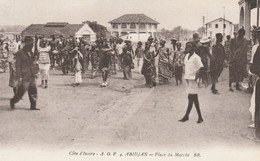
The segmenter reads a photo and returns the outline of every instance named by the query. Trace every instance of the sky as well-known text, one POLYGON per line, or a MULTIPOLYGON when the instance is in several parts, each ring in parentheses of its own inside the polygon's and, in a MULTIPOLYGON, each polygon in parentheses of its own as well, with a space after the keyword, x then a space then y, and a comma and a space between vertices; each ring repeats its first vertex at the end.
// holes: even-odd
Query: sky
POLYGON ((225 11, 225 15, 226 19, 231 21, 234 23, 239 23, 239 9, 238 0, 0 0, 0 25, 18 25, 43 24, 47 22, 59 22, 80 23, 87 20, 96 21, 101 24, 108 27, 110 26, 108 22, 124 14, 130 13, 143 13, 159 22, 160 22, 159 29, 165 28, 170 30, 177 26, 181 26, 188 29, 195 30, 203 25, 202 17, 205 16, 207 22, 223 16, 225 11))

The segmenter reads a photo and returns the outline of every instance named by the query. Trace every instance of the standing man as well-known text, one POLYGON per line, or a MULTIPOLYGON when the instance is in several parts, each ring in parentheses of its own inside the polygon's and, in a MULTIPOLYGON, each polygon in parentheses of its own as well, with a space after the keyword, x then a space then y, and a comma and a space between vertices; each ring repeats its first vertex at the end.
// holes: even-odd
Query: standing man
POLYGON ((222 43, 223 37, 221 33, 217 33, 216 36, 216 44, 212 46, 212 56, 210 60, 210 73, 212 85, 211 90, 213 94, 219 94, 218 91, 215 86, 218 81, 218 78, 222 72, 224 67, 224 60, 226 59, 226 55, 224 47, 221 43, 222 43))
POLYGON ((110 46, 107 39, 102 40, 103 42, 102 48, 101 49, 101 53, 102 53, 99 65, 100 70, 102 71, 102 75, 103 83, 100 84, 101 87, 107 87, 108 84, 107 79, 108 79, 109 67, 111 59, 111 51, 113 50, 110 46))
POLYGON ((143 62, 144 49, 142 47, 142 43, 143 42, 139 41, 137 47, 135 51, 135 55, 137 58, 137 65, 139 73, 141 73, 141 70, 143 62))
POLYGON ((177 51, 175 52, 175 56, 174 56, 175 58, 173 62, 173 63, 175 67, 175 73, 176 85, 178 85, 178 81, 180 81, 181 84, 182 82, 182 75, 183 71, 184 61, 185 56, 183 51, 181 47, 181 43, 179 42, 177 42, 177 51))
POLYGON ((187 44, 186 42, 186 47, 185 52, 188 54, 186 54, 184 62, 185 66, 185 72, 184 79, 185 79, 188 96, 188 107, 185 116, 180 120, 178 121, 183 122, 189 120, 189 115, 191 111, 194 102, 198 115, 198 119, 197 123, 199 123, 203 122, 202 116, 201 114, 199 102, 198 97, 198 87, 196 81, 196 76, 199 72, 203 65, 201 61, 201 58, 195 53, 195 49, 196 47, 194 43, 190 42, 188 42, 187 44))
POLYGON ((248 49, 247 45, 247 41, 244 37, 245 35, 245 31, 242 27, 238 32, 238 36, 232 39, 231 38, 230 47, 230 55, 229 66, 230 64, 229 73, 229 90, 232 91, 233 91, 232 87, 232 83, 235 82, 236 84, 236 89, 240 91, 241 91, 240 87, 239 86, 239 82, 242 82, 243 80, 247 75, 246 66, 247 68, 247 53, 248 49))
POLYGON ((175 57, 175 53, 177 49, 177 43, 176 45, 177 41, 177 38, 174 38, 174 36, 171 40, 171 46, 170 51, 171 49, 170 53, 171 51, 171 56, 170 57, 172 64, 171 68, 172 76, 176 75, 175 74, 175 67, 173 61, 174 63, 175 57))
POLYGON ((32 51, 33 46, 33 42, 34 42, 32 37, 25 37, 24 41, 24 45, 23 49, 19 50, 16 57, 16 76, 19 85, 18 90, 14 96, 10 101, 10 105, 11 109, 15 109, 15 103, 19 102, 19 101, 25 93, 28 90, 28 94, 31 106, 30 105, 30 110, 40 110, 36 108, 37 95, 37 91, 35 79, 37 78, 36 74, 38 73, 35 63, 35 59, 34 55, 32 51))

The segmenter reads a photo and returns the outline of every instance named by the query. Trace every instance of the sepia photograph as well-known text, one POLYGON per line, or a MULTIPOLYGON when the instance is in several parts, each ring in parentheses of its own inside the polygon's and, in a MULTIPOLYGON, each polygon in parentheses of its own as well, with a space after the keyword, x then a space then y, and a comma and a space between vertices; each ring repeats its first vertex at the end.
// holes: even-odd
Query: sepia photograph
POLYGON ((189 161, 249 161, 259 161, 260 155, 260 35, 259 14, 260 0, 0 0, 0 161, 189 161))

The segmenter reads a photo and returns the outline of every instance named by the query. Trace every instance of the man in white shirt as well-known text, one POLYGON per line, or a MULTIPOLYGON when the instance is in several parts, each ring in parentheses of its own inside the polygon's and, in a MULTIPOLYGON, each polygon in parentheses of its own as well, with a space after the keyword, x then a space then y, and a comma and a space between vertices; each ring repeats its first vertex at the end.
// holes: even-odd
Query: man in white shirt
POLYGON ((190 42, 186 43, 186 49, 185 49, 187 54, 185 57, 184 63, 185 65, 185 73, 184 78, 186 83, 186 87, 188 95, 188 101, 189 99, 188 106, 185 116, 180 120, 178 121, 183 122, 189 120, 189 114, 192 108, 194 102, 198 115, 198 119, 197 123, 199 123, 203 122, 198 99, 198 87, 196 81, 196 76, 199 72, 203 65, 201 61, 201 58, 195 53, 195 49, 196 47, 194 43, 190 42))

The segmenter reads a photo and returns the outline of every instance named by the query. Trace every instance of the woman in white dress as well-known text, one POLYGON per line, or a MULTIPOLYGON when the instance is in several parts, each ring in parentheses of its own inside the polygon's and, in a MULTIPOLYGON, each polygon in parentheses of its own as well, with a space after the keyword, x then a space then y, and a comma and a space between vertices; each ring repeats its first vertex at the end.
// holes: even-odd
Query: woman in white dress
POLYGON ((46 40, 42 40, 42 41, 39 47, 38 46, 39 54, 38 63, 40 71, 41 78, 42 82, 42 84, 41 84, 43 88, 47 88, 48 86, 49 75, 50 65, 50 58, 49 54, 51 47, 47 45, 47 41, 46 40))

